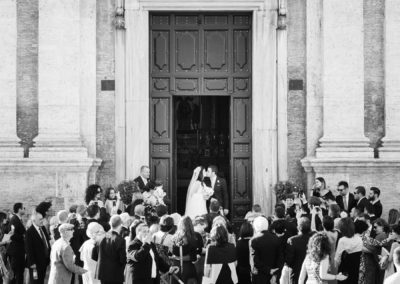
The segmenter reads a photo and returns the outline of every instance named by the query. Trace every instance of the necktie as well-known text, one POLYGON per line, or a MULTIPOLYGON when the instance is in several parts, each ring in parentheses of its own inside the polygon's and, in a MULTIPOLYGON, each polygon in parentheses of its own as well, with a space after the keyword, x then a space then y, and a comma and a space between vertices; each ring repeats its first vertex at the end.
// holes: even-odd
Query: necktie
POLYGON ((42 228, 39 227, 40 234, 45 247, 45 252, 47 256, 48 250, 49 249, 48 246, 47 240, 43 232, 42 228))
POLYGON ((344 208, 347 212, 348 208, 347 197, 346 194, 343 198, 344 206, 344 208))

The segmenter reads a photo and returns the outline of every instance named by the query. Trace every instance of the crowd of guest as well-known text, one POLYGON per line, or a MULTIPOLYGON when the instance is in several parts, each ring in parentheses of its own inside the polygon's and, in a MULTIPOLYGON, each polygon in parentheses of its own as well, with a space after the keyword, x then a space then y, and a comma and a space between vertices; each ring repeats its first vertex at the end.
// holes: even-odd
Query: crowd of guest
POLYGON ((165 204, 159 204, 150 211, 143 201, 143 194, 148 194, 149 176, 145 173, 136 179, 142 192, 133 195, 131 204, 124 204, 117 189, 111 188, 104 191, 99 185, 91 185, 86 189, 85 204, 75 205, 50 217, 51 202, 41 202, 31 212, 26 212, 23 203, 15 203, 12 214, 0 213, 0 261, 1 283, 90 283, 155 283, 221 283, 226 284, 305 283, 310 284, 333 283, 387 284, 400 283, 400 238, 399 212, 395 209, 390 209, 388 221, 382 219, 382 205, 379 200, 380 190, 375 187, 370 187, 368 197, 365 187, 357 186, 352 194, 346 181, 339 182, 335 193, 326 187, 324 179, 319 177, 308 195, 301 191, 297 196, 291 193, 275 206, 273 216, 265 216, 257 203, 246 215, 238 231, 223 213, 219 200, 211 199, 208 214, 192 218, 170 211, 165 204), (29 213, 29 220, 25 223, 25 214, 29 213))

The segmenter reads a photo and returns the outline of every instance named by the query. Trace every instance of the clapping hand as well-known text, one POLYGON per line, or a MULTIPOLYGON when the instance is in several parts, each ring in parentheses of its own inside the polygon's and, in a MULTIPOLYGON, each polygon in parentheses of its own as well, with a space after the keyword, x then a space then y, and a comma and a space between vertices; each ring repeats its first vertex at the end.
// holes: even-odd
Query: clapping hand
POLYGON ((168 273, 170 274, 174 274, 179 272, 179 267, 177 266, 171 266, 168 273))
POLYGON ((345 275, 344 275, 341 273, 340 273, 336 275, 336 279, 340 281, 343 281, 347 279, 349 277, 345 275))

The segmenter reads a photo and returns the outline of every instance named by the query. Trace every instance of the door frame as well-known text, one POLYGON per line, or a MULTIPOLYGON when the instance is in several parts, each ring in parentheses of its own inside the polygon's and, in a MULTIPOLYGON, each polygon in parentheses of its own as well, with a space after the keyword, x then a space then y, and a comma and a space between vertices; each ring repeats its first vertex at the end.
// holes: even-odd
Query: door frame
MULTIPOLYGON (((122 0, 116 0, 117 8, 124 8, 125 25, 117 26, 115 46, 116 108, 116 178, 132 179, 138 175, 140 165, 149 165, 149 125, 150 121, 149 106, 149 72, 142 72, 149 69, 149 12, 156 11, 197 11, 235 11, 252 12, 252 78, 253 82, 252 97, 252 191, 253 203, 260 204, 266 214, 271 213, 275 200, 273 189, 279 178, 287 176, 287 127, 285 123, 287 115, 287 76, 285 65, 287 50, 287 35, 285 30, 277 30, 278 8, 278 0, 271 1, 261 0, 212 0, 200 1, 188 0, 183 2, 179 0, 126 0, 124 5, 122 0)), ((236 208, 233 210, 243 210, 243 208, 236 208)), ((117 17, 122 17, 116 12, 117 17)))

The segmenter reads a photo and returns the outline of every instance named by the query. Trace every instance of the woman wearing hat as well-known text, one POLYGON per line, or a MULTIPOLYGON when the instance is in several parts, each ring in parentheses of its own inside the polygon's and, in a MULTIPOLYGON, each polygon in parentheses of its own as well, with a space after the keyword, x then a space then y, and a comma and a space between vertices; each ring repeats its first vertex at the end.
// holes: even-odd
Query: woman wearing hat
POLYGON ((72 249, 69 243, 73 235, 74 227, 72 224, 66 224, 62 224, 59 228, 60 236, 62 236, 54 244, 51 251, 50 259, 50 263, 51 267, 50 272, 48 283, 49 284, 70 283, 73 273, 81 275, 88 271, 74 264, 74 254, 72 249))

